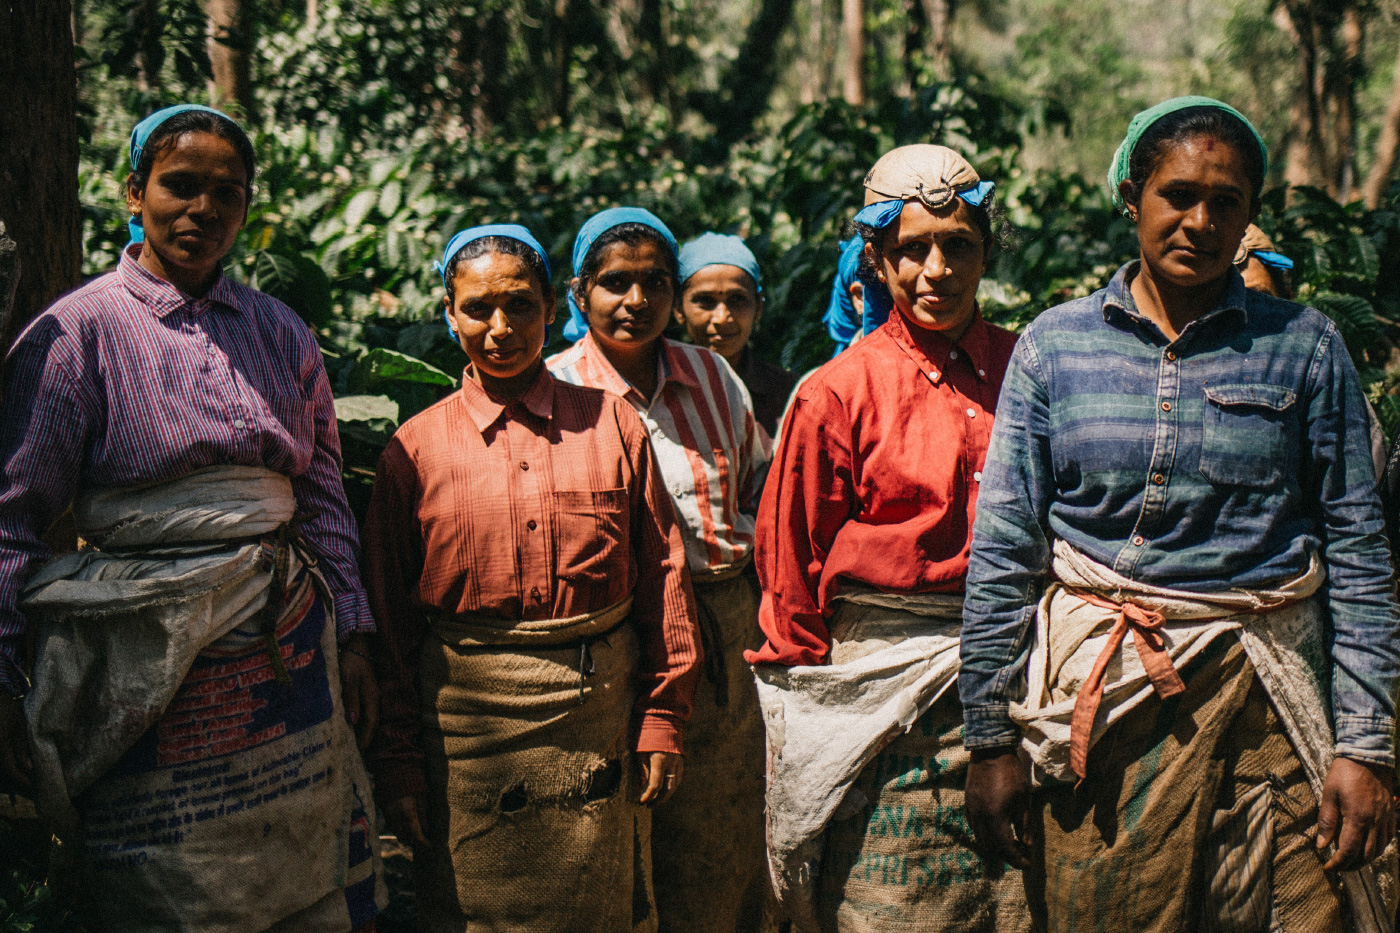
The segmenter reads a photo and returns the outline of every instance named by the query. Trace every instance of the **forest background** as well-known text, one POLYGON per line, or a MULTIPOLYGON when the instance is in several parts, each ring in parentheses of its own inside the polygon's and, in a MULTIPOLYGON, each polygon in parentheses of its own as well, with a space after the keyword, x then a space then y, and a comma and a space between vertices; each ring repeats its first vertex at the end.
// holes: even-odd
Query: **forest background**
MULTIPOLYGON (((763 264, 767 306, 755 338, 758 353, 795 371, 815 366, 832 352, 822 323, 842 230, 861 203, 861 178, 880 153, 895 145, 929 140, 957 148, 997 185, 1006 236, 980 291, 988 318, 1018 328, 1049 306, 1096 289, 1137 250, 1133 228, 1113 211, 1103 179, 1114 148, 1135 111, 1174 94, 1204 93, 1231 101, 1255 120, 1273 152, 1261 225, 1298 264, 1299 297, 1337 320, 1389 435, 1400 427, 1400 189, 1393 177, 1400 134, 1400 0, 277 0, 5 0, 0 6, 0 215, 17 245, 0 240, 0 349, 55 296, 112 267, 127 238, 122 193, 129 128, 148 112, 178 101, 210 102, 237 116, 252 133, 260 165, 248 224, 227 264, 229 274, 286 300, 317 331, 337 396, 350 496, 362 508, 377 454, 397 424, 452 389, 465 358, 444 332, 433 260, 454 230, 483 222, 521 221, 548 245, 562 298, 573 234, 594 210, 623 203, 656 211, 683 240, 709 229, 744 235, 763 264)), ((0 930, 45 929, 64 911, 31 873, 0 874, 0 930)))

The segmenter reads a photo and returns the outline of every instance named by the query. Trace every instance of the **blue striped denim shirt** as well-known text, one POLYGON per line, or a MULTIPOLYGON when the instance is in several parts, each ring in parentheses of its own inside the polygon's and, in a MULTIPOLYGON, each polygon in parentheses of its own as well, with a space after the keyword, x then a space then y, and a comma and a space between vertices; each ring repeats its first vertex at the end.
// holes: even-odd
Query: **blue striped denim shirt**
POLYGON ((1335 326, 1318 311, 1248 290, 1236 271, 1218 307, 1190 324, 1172 342, 1137 310, 1128 288, 1137 262, 1122 267, 1105 289, 1049 310, 1033 321, 1018 343, 1000 397, 977 509, 964 610, 960 685, 968 748, 1006 747, 1019 739, 1007 713, 1008 700, 1019 697, 1037 602, 1050 568, 1050 543, 1056 536, 1131 580, 1204 592, 1275 584, 1301 574, 1319 551, 1329 576, 1322 592, 1331 618, 1332 686, 1338 755, 1378 764, 1393 764, 1394 698, 1400 666, 1397 607, 1369 443, 1367 412, 1357 373, 1335 326))

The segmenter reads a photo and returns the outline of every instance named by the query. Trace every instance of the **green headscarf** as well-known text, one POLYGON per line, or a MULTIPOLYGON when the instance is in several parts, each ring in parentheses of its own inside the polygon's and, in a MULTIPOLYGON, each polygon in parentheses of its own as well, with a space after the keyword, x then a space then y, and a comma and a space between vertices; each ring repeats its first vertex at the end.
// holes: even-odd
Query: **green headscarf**
POLYGON ((1129 178, 1129 168, 1132 155, 1139 141, 1149 128, 1162 118, 1172 113, 1192 107, 1213 107, 1224 111, 1240 119, 1253 135, 1259 146, 1263 172, 1268 172, 1268 153, 1266 145, 1254 125, 1240 112, 1224 102, 1204 96, 1184 96, 1167 100, 1137 114, 1130 123, 1125 138, 1118 148, 1109 169, 1108 182, 1115 207, 1127 214, 1127 206, 1119 190, 1121 183, 1129 178))

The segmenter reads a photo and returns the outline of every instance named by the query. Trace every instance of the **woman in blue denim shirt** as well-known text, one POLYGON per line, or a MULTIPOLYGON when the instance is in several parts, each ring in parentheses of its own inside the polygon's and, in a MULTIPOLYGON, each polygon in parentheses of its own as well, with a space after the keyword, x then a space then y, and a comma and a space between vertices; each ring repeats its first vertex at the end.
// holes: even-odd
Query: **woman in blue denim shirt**
POLYGON ((1109 175, 1116 202, 1137 226, 1142 253, 1098 293, 1045 312, 1021 336, 1000 399, 974 530, 961 644, 965 742, 974 755, 967 791, 967 816, 987 853, 1025 868, 1031 906, 1046 929, 1179 930, 1188 929, 1387 930, 1395 908, 1380 892, 1394 890, 1394 698, 1400 666, 1397 614, 1359 380, 1335 326, 1316 310, 1248 290, 1231 260, 1258 207, 1268 154, 1255 129, 1236 110, 1209 98, 1180 98, 1135 117, 1109 175))

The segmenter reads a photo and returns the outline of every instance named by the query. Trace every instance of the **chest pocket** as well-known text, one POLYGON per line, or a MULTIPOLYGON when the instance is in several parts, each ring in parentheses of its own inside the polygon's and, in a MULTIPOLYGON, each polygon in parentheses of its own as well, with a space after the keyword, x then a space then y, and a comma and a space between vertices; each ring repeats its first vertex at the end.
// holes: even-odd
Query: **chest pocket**
POLYGON ((586 491, 557 491, 553 493, 555 509, 557 566, 560 576, 576 582, 605 583, 609 577, 625 571, 630 547, 630 530, 628 489, 621 488, 586 491))
POLYGON ((1205 387, 1203 412, 1203 434, 1199 468, 1202 475, 1214 484, 1261 487, 1274 486, 1283 479, 1290 463, 1296 459, 1297 427, 1293 409, 1297 399, 1296 393, 1285 387, 1263 384, 1234 384, 1205 387))

